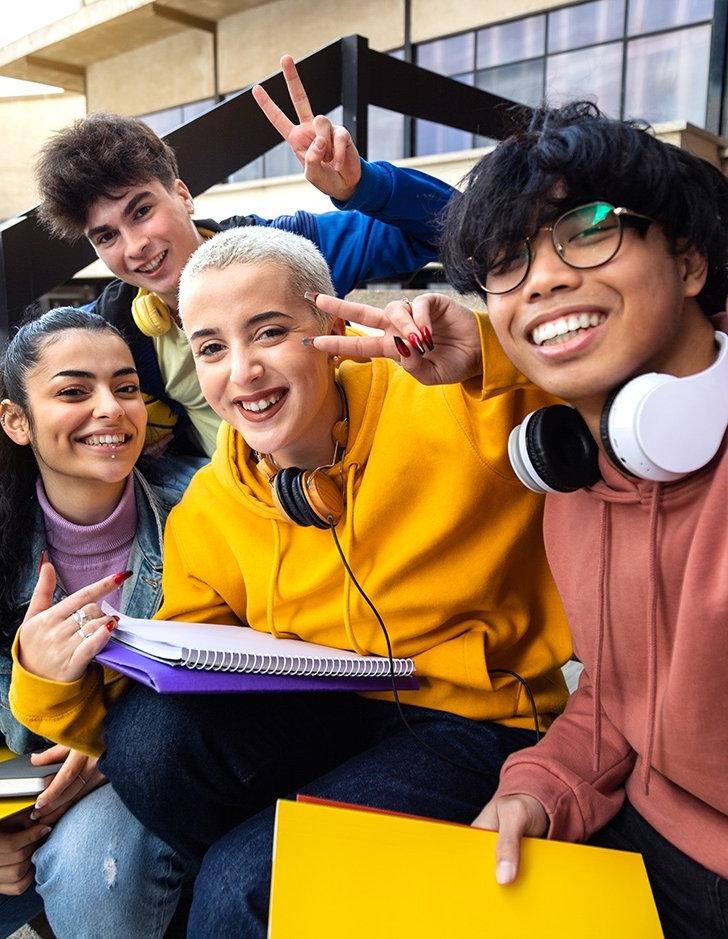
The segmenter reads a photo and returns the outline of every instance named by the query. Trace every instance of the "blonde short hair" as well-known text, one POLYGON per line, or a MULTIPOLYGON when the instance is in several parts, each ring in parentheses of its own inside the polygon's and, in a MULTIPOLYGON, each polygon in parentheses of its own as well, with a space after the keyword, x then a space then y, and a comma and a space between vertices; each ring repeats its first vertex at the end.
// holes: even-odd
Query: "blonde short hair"
MULTIPOLYGON (((278 229, 259 226, 249 226, 227 230, 205 241, 192 255, 182 271, 179 284, 179 306, 180 316, 184 314, 185 297, 192 279, 207 270, 219 270, 235 264, 275 264, 287 270, 291 292, 298 297, 302 297, 305 291, 314 291, 331 295, 335 293, 327 262, 314 243, 302 236, 278 229)), ((331 325, 331 317, 312 305, 312 311, 326 333, 331 325)))

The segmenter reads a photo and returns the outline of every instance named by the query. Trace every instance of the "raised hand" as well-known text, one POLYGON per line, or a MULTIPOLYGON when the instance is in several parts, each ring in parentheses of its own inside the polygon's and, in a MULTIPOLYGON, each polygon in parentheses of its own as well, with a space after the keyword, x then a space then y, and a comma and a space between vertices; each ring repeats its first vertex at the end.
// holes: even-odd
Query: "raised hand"
POLYGON ((114 617, 104 614, 97 605, 97 601, 118 588, 131 572, 123 572, 109 576, 74 593, 53 605, 53 594, 56 583, 55 571, 50 561, 45 561, 41 566, 38 580, 19 634, 19 659, 23 668, 39 677, 62 682, 75 681, 83 675, 92 659, 107 643, 116 623, 114 617))
POLYGON ((281 59, 281 66, 291 100, 300 123, 296 125, 291 122, 260 85, 254 86, 252 93, 257 103, 270 122, 287 142, 304 169, 305 178, 323 193, 340 201, 346 201, 351 198, 361 177, 361 167, 359 154, 348 131, 344 127, 333 125, 329 119, 322 115, 314 116, 309 100, 297 71, 293 58, 285 54, 281 59))
POLYGON ((472 823, 473 827, 482 828, 499 832, 496 848, 496 878, 499 883, 504 885, 512 882, 517 876, 520 854, 520 840, 524 835, 540 837, 545 834, 548 828, 548 817, 540 802, 533 797, 525 794, 519 794, 499 797, 491 800, 472 823))
POLYGON ((53 824, 74 804, 87 794, 106 782, 106 777, 97 769, 98 757, 93 757, 61 745, 56 745, 41 753, 33 754, 31 760, 34 765, 44 765, 63 761, 63 765, 55 775, 50 783, 37 799, 31 817, 47 824, 53 824))
POLYGON ((482 357, 478 324, 473 313, 447 296, 439 294, 424 294, 412 300, 403 299, 388 304, 384 310, 362 304, 340 300, 323 294, 307 293, 306 297, 320 309, 332 316, 381 331, 380 335, 354 336, 332 335, 308 337, 303 342, 325 352, 342 356, 367 358, 390 357, 424 385, 461 383, 482 373, 482 357))

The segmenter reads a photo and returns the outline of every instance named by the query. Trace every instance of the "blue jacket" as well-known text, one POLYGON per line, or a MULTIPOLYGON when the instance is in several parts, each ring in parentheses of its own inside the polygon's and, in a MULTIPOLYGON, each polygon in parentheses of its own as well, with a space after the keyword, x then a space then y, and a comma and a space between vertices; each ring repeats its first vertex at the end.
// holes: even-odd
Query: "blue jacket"
MULTIPOLYGON (((317 245, 329 264, 337 296, 344 296, 364 281, 413 273, 438 256, 439 218, 454 190, 447 184, 417 170, 399 168, 385 162, 370 163, 362 160, 362 176, 354 195, 345 203, 334 201, 337 208, 346 210, 319 214, 300 211, 268 220, 255 215, 231 217, 222 221, 197 220, 197 226, 215 231, 251 225, 279 228, 307 237, 317 245)), ((130 309, 138 288, 115 279, 103 292, 94 305, 86 307, 110 320, 122 333, 130 344, 144 393, 165 404, 178 416, 174 430, 182 451, 195 449, 185 438, 189 420, 182 405, 167 396, 152 340, 143 335, 134 325, 130 309)))
MULTIPOLYGON (((135 574, 124 584, 121 601, 121 611, 133 617, 150 618, 155 614, 161 604, 162 593, 161 586, 163 531, 167 515, 182 493, 151 485, 139 471, 134 470, 134 485, 138 517, 136 537, 133 541, 128 564, 135 574)), ((47 742, 22 726, 11 714, 8 701, 12 662, 8 654, 0 654, 0 732, 4 737, 7 746, 16 753, 23 753, 48 746, 47 742)), ((36 532, 29 560, 19 574, 16 586, 17 622, 21 622, 37 580, 37 559, 47 546, 40 507, 38 507, 36 532)), ((68 595, 59 580, 54 595, 54 603, 68 595)))

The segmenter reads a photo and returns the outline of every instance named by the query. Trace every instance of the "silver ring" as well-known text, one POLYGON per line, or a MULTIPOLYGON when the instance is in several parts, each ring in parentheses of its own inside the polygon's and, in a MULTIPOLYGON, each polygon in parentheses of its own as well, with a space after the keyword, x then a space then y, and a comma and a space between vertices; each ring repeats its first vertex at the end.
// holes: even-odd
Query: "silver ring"
POLYGON ((412 313, 412 304, 409 298, 405 297, 404 297, 400 299, 400 303, 406 304, 409 310, 410 314, 412 313))
POLYGON ((81 780, 84 787, 87 786, 89 781, 81 774, 79 773, 77 778, 81 780))
POLYGON ((81 637, 82 641, 86 639, 90 638, 91 634, 86 633, 83 629, 79 627, 76 631, 81 637))
POLYGON ((88 618, 86 614, 83 609, 79 609, 72 614, 72 618, 76 623, 78 627, 78 631, 81 632, 88 621, 88 618))

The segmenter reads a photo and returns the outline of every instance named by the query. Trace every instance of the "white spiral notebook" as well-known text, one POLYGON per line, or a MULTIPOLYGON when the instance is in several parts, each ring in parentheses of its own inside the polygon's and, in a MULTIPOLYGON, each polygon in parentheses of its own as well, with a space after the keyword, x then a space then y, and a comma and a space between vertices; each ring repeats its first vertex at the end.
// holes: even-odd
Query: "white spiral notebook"
MULTIPOLYGON (((368 656, 293 639, 279 639, 248 627, 138 619, 119 614, 104 602, 103 611, 119 616, 119 622, 112 636, 113 640, 152 659, 193 669, 236 672, 251 674, 346 677, 382 677, 391 675, 389 658, 368 656)), ((394 658, 394 677, 405 677, 414 674, 414 661, 408 658, 394 658)))

